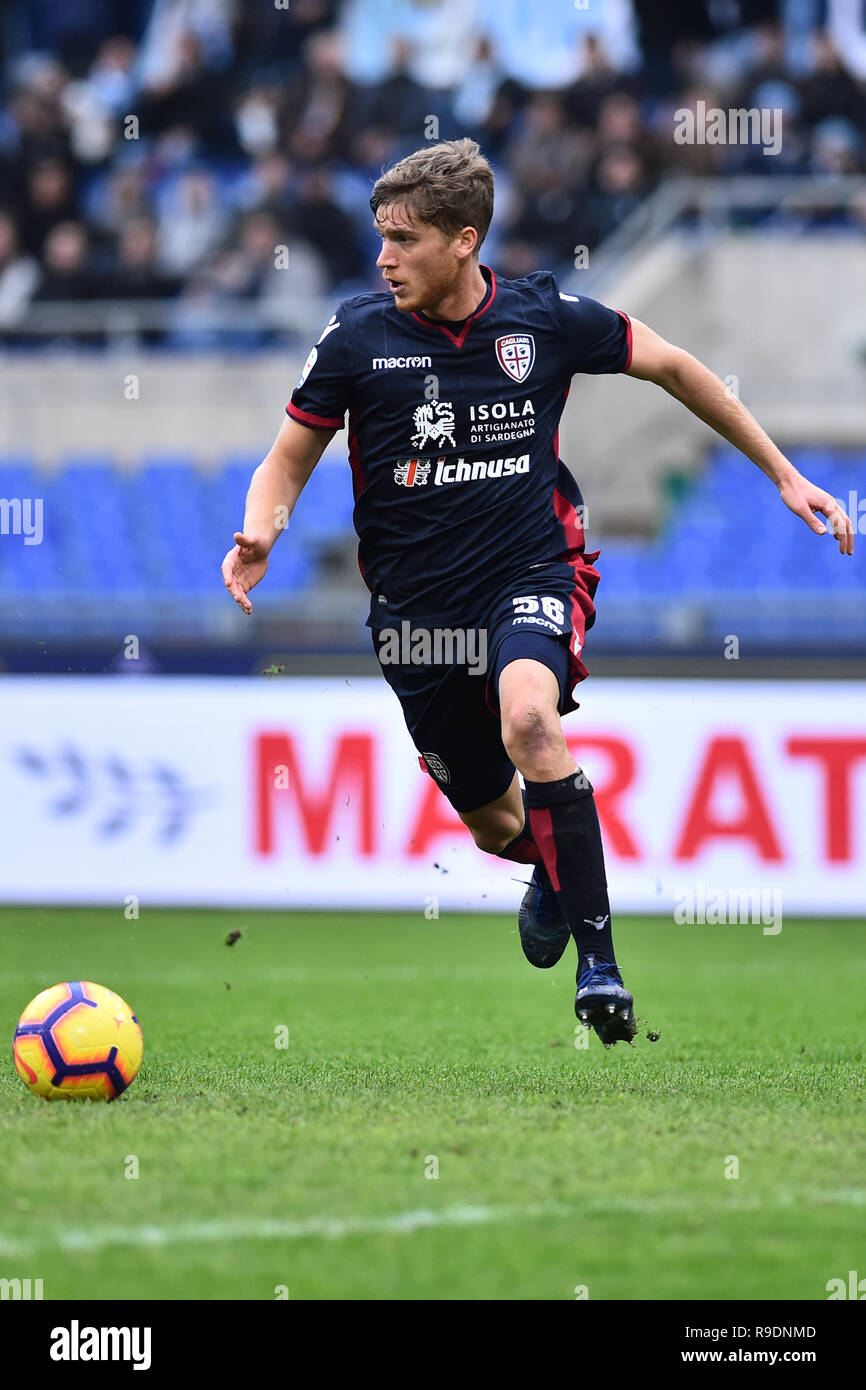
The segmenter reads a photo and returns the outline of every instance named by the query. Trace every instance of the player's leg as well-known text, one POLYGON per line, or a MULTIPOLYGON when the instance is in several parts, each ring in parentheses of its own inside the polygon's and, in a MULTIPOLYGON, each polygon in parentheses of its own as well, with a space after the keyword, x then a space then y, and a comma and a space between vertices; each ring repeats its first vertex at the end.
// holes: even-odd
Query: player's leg
POLYGON ((399 699, 406 726, 417 749, 421 766, 434 781, 471 832, 479 849, 522 863, 536 863, 540 854, 531 840, 517 775, 502 744, 498 714, 485 703, 485 675, 471 674, 466 666, 426 664, 403 666, 384 661, 385 647, 378 632, 372 636, 384 677, 399 699))
POLYGON ((522 948, 526 959, 537 968, 549 968, 559 961, 571 938, 570 931, 550 882, 538 847, 533 839, 523 793, 515 771, 509 790, 495 801, 470 812, 458 811, 460 817, 470 830, 479 849, 516 863, 534 866, 518 914, 518 923, 522 948))
POLYGON ((535 866, 518 917, 521 941, 526 957, 534 966, 545 967, 557 963, 570 939, 570 932, 533 840, 516 771, 502 743, 498 709, 487 697, 487 679, 470 673, 465 667, 399 666, 381 660, 386 648, 374 633, 374 643, 386 679, 399 698, 405 721, 423 766, 471 832, 479 849, 522 865, 535 866))
MULTIPOLYGON (((578 991, 575 1005, 579 1018, 595 1027, 605 1044, 634 1037, 633 999, 623 986, 615 958, 602 842, 593 788, 568 751, 559 717, 564 695, 558 671, 560 645, 554 638, 541 638, 550 650, 550 663, 517 655, 509 661, 507 648, 500 656, 498 687, 503 743, 512 761, 524 777, 529 826, 544 863, 551 884, 578 949, 578 991)), ((508 639, 515 654, 522 649, 517 639, 508 639)), ((536 645, 537 656, 546 649, 536 645)))
POLYGON ((482 851, 519 862, 534 863, 538 861, 540 854, 526 827, 526 819, 523 800, 518 778, 515 771, 511 783, 506 792, 492 802, 470 811, 457 811, 460 818, 470 831, 477 847, 482 851))
MULTIPOLYGON (((558 896, 551 884, 543 858, 533 836, 526 799, 515 773, 507 794, 498 801, 461 815, 480 849, 514 861, 533 865, 533 870, 518 912, 518 923, 522 949, 528 961, 538 968, 549 968, 559 961, 571 938, 571 933, 558 896), (507 807, 507 821, 502 817, 507 807)), ((485 710, 496 720, 497 742, 501 741, 501 725, 499 721, 499 675, 509 662, 528 653, 552 664, 556 680, 564 693, 567 689, 570 675, 570 655, 564 643, 551 641, 545 633, 519 627, 514 630, 510 603, 505 621, 499 629, 493 624, 495 647, 485 699, 485 710)))

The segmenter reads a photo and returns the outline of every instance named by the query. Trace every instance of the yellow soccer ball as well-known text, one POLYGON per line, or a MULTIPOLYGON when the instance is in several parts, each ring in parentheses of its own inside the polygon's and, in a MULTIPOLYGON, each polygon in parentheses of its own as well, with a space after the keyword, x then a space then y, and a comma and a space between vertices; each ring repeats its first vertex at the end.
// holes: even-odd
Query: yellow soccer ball
POLYGON ((21 1015, 13 1040, 13 1054, 17 1072, 33 1094, 48 1100, 68 1099, 113 1100, 133 1082, 142 1061, 143 1044, 140 1023, 122 998, 108 988, 89 982, 66 982, 45 989, 33 999, 21 1015))

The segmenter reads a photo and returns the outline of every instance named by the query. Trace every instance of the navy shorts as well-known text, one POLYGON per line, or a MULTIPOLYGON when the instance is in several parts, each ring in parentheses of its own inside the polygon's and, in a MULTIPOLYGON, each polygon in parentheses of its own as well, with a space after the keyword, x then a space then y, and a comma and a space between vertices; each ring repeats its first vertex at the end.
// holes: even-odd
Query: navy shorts
POLYGON ((504 795, 516 772, 502 742, 498 697, 499 674, 511 660, 530 657, 550 667, 560 683, 560 714, 577 708, 573 688, 589 674, 580 657, 586 632, 595 620, 594 594, 600 577, 593 565, 599 553, 572 552, 566 560, 533 567, 522 581, 511 583, 487 602, 473 627, 431 627, 410 618, 373 630, 374 647, 384 676, 397 696, 422 765, 458 812, 471 812, 504 795))

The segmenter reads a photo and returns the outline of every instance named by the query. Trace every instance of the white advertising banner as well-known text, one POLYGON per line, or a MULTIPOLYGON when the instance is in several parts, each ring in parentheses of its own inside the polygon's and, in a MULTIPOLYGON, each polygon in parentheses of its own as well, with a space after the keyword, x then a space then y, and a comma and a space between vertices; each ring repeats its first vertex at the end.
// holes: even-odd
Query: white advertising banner
MULTIPOLYGON (((4 677, 0 683, 0 896, 5 902, 122 904, 133 893, 145 904, 365 908, 513 910, 530 870, 480 853, 430 777, 421 770, 393 694, 379 678, 177 678, 115 677, 4 677)), ((581 708, 564 723, 571 747, 596 788, 613 910, 670 914, 691 901, 696 911, 717 894, 776 894, 784 913, 866 914, 866 685, 857 683, 613 680, 593 677, 580 689, 581 708)))

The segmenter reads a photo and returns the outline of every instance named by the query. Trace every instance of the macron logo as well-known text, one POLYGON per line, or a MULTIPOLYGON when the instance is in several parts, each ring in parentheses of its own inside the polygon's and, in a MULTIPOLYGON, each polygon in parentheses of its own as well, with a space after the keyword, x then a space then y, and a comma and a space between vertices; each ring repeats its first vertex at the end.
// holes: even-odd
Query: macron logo
POLYGON ((73 1318, 69 1327, 55 1327, 51 1333, 50 1358, 56 1361, 132 1361, 134 1370, 148 1370, 151 1365, 151 1327, 106 1327, 80 1326, 79 1321, 73 1318))
POLYGON ((390 357, 373 357, 372 366, 373 370, 400 368, 428 368, 432 366, 432 358, 428 356, 394 356, 390 357))

